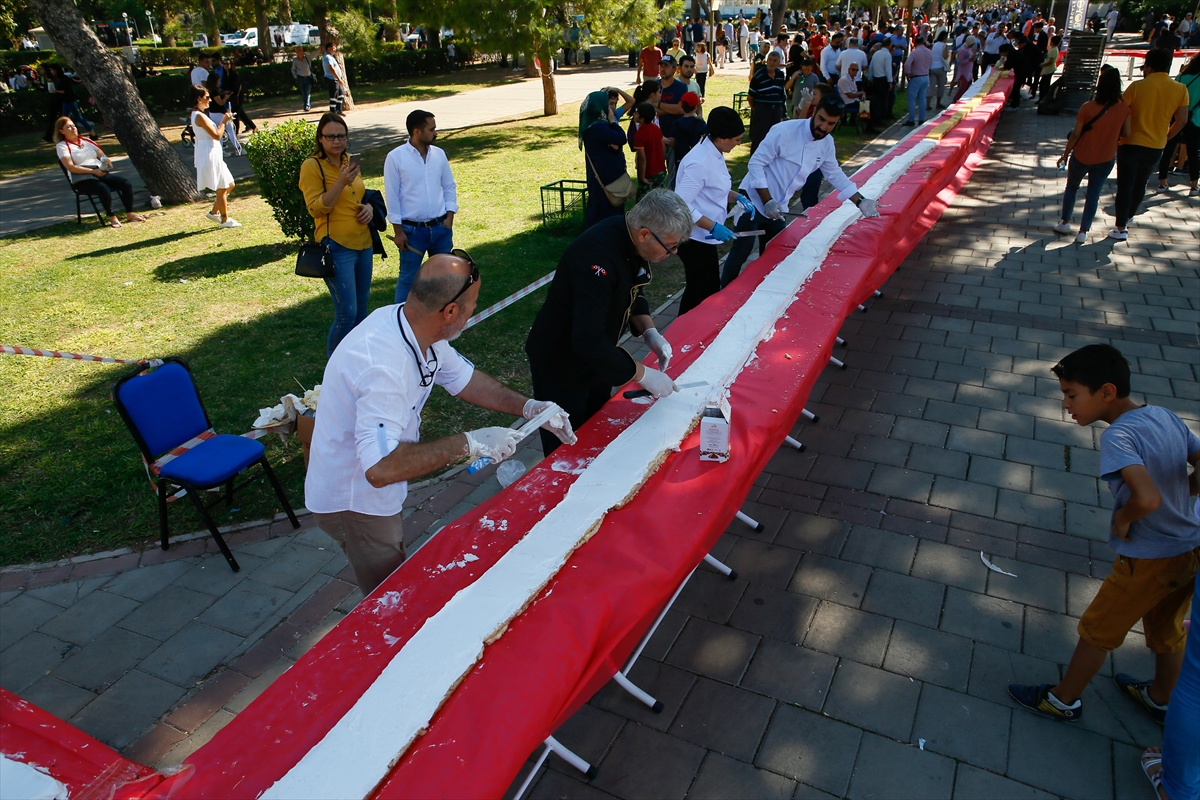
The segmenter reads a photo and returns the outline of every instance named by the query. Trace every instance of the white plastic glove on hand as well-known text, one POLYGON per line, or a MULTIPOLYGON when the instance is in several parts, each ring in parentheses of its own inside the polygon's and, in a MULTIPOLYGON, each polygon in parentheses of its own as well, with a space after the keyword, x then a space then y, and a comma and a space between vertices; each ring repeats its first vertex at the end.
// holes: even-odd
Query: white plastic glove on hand
POLYGON ((781 203, 775 199, 770 199, 764 206, 765 215, 772 220, 781 220, 784 215, 785 209, 781 203))
POLYGON ((650 392, 653 397, 660 399, 670 395, 679 390, 672 379, 663 372, 645 367, 644 375, 638 382, 642 387, 650 392))
POLYGON ((552 402, 529 399, 523 407, 523 418, 532 420, 546 410, 552 408, 557 411, 552 417, 540 427, 551 432, 565 444, 572 445, 577 442, 577 438, 571 426, 568 413, 552 402))
POLYGON ((658 332, 656 328, 651 327, 644 332, 642 337, 645 344, 657 355, 660 367, 658 368, 663 371, 667 369, 673 353, 672 349, 668 341, 658 332))
POLYGON ((520 440, 520 435, 518 431, 507 427, 489 427, 465 433, 469 448, 468 461, 474 461, 480 458, 490 458, 494 464, 513 455, 520 440))
POLYGON ((879 217, 880 215, 876 207, 876 203, 874 199, 864 197, 858 205, 858 208, 864 217, 879 217))

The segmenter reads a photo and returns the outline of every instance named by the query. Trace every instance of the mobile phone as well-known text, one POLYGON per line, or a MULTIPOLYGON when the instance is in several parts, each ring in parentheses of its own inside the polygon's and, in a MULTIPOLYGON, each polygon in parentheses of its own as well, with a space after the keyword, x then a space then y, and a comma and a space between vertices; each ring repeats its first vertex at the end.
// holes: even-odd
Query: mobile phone
POLYGON ((361 153, 349 153, 349 159, 350 163, 361 167, 360 158, 361 160, 361 153))

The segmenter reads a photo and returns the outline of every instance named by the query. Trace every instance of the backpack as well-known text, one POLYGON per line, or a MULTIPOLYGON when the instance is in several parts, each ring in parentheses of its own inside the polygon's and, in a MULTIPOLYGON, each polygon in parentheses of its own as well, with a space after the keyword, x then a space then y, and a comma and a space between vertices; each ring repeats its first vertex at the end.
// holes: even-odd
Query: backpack
POLYGON ((1064 99, 1060 80, 1052 83, 1050 88, 1045 97, 1041 98, 1037 105, 1037 114, 1042 115, 1058 115, 1062 112, 1064 104, 1064 99))

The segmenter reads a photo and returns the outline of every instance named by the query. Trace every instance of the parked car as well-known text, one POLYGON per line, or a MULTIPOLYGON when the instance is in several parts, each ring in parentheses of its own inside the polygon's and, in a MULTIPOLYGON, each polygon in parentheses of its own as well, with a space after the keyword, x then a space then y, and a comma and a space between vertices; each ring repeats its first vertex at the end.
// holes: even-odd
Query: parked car
POLYGON ((223 41, 224 46, 237 47, 255 48, 259 47, 258 34, 257 28, 252 28, 242 31, 237 31, 230 40, 223 41))

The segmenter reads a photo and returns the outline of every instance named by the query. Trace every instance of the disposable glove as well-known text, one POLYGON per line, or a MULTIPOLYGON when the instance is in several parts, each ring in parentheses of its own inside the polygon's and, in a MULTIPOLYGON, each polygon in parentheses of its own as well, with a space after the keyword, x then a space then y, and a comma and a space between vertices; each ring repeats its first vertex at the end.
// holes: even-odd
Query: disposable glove
POLYGON ((877 210, 875 200, 868 198, 863 198, 858 205, 858 208, 865 218, 878 217, 881 216, 877 210))
POLYGON ((572 429, 568 414, 556 404, 552 402, 529 399, 523 409, 523 415, 525 419, 532 419, 538 416, 545 410, 552 408, 556 411, 541 428, 551 432, 565 444, 572 445, 576 443, 577 439, 572 429))
POLYGON ((671 378, 661 371, 645 368, 643 378, 637 382, 656 398, 664 398, 677 391, 677 387, 671 378))
POLYGON ((786 210, 782 204, 777 199, 771 199, 764 205, 765 215, 772 220, 781 220, 786 210))
POLYGON ((468 459, 472 462, 480 458, 490 458, 493 463, 501 461, 513 455, 520 438, 519 432, 513 429, 505 427, 488 427, 465 433, 469 447, 468 459))
POLYGON ((733 232, 722 224, 718 223, 711 229, 707 238, 720 242, 727 242, 736 238, 733 232))
POLYGON ((659 361, 660 369, 664 371, 668 368, 669 363, 673 353, 672 349, 668 341, 658 332, 656 328, 651 327, 644 332, 642 337, 644 342, 657 356, 659 361))
POLYGON ((748 196, 739 194, 736 201, 744 210, 745 212, 753 214, 755 210, 753 203, 748 196))

